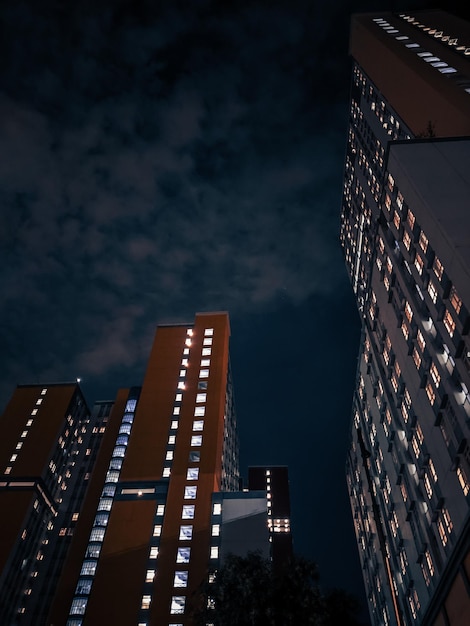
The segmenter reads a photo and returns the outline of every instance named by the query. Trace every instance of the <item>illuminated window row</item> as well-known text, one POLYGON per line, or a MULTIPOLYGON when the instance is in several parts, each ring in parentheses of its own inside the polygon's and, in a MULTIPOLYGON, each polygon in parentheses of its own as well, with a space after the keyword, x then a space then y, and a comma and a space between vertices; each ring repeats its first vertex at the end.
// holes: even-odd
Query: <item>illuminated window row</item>
MULTIPOLYGON (((207 398, 207 383, 204 379, 209 377, 210 358, 201 358, 200 365, 198 389, 205 392, 198 393, 196 397, 196 405, 204 405, 207 398)), ((186 601, 186 595, 175 595, 171 597, 170 608, 170 614, 184 614, 186 601)), ((214 329, 209 328, 204 330, 202 357, 209 357, 211 353, 212 340, 214 329)), ((188 571, 177 569, 174 574, 173 588, 185 588, 188 584, 188 571)), ((179 546, 177 549, 176 564, 189 564, 191 553, 191 547, 179 546)), ((179 531, 179 542, 185 542, 191 541, 193 537, 193 525, 182 524, 179 531)), ((197 494, 197 485, 185 485, 184 490, 184 500, 196 500, 197 494)), ((195 516, 195 505, 184 504, 182 511, 182 520, 192 520, 195 516)), ((199 467, 187 467, 187 481, 196 481, 199 477, 199 467)), ((192 435, 190 443, 192 448, 202 447, 202 435, 192 435)), ((193 420, 193 432, 202 431, 204 427, 204 419, 193 420)), ((200 462, 200 452, 196 450, 190 450, 189 462, 200 462)), ((205 417, 205 406, 196 406, 194 410, 194 417, 205 417)), ((184 355, 188 356, 193 331, 189 328, 184 355)), ((185 377, 186 370, 180 370, 180 379, 177 390, 184 390, 184 383, 181 379, 185 377)), ((173 450, 167 450, 167 460, 173 460, 173 450)), ((182 359, 182 366, 189 367, 189 359, 182 359)), ((180 415, 179 407, 175 407, 173 415, 180 415)), ((182 402, 182 394, 178 393, 176 397, 178 402, 182 402)), ((177 426, 177 422, 172 422, 172 426, 177 426)), ((150 596, 145 596, 145 599, 150 601, 150 596)), ((174 438, 168 441, 174 444, 174 438)))
MULTIPOLYGON (((20 439, 17 443, 15 448, 16 452, 12 454, 9 460, 9 464, 6 468, 4 472, 6 475, 10 474, 13 468, 13 465, 17 459, 18 455, 18 451, 23 447, 23 443, 29 432, 28 429, 32 426, 34 417, 37 413, 39 409, 35 408, 31 411, 31 416, 27 421, 25 430, 23 430, 21 434, 20 439)), ((36 402, 36 406, 42 405, 43 398, 38 398, 36 402)), ((47 388, 43 388, 41 392, 41 396, 44 396, 47 392, 47 388)))
MULTIPOLYGON (((84 615, 87 604, 87 597, 90 593, 107 525, 115 491, 115 485, 118 481, 126 448, 134 417, 137 401, 131 398, 126 405, 120 429, 109 465, 105 483, 93 524, 79 578, 70 610, 70 616, 77 615, 84 615)), ((76 620, 70 617, 67 622, 67 626, 75 626, 76 620)))

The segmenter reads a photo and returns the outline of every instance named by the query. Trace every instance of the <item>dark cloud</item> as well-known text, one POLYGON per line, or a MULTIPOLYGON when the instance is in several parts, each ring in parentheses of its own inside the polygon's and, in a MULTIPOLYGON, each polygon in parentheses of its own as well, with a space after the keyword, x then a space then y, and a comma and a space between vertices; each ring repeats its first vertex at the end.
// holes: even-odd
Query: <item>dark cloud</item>
MULTIPOLYGON (((6 80, 0 98, 0 131, 5 155, 0 165, 4 210, 14 216, 3 232, 10 271, 4 294, 11 312, 20 306, 49 332, 30 334, 31 343, 56 355, 56 362, 91 374, 106 373, 105 363, 133 365, 124 350, 111 349, 109 332, 97 335, 93 328, 107 324, 103 302, 111 301, 126 321, 119 327, 135 340, 162 315, 208 308, 229 308, 233 314, 269 305, 281 294, 297 303, 313 293, 332 292, 343 279, 342 266, 329 262, 337 247, 335 238, 340 176, 337 166, 345 128, 321 127, 309 109, 325 70, 313 60, 315 52, 323 44, 327 33, 301 18, 307 8, 258 3, 222 8, 211 2, 164 7, 161 11, 143 3, 134 11, 125 3, 86 4, 58 9, 55 3, 6 3, 3 16, 12 30, 3 42, 6 80), (125 315, 119 303, 140 301, 148 295, 140 314, 125 315), (81 343, 70 355, 63 352, 77 326, 81 329, 81 343), (51 323, 51 318, 69 316, 67 324, 51 323)), ((327 117, 340 115, 338 105, 332 100, 327 117)), ((10 315, 7 324, 15 326, 19 317, 10 315)))

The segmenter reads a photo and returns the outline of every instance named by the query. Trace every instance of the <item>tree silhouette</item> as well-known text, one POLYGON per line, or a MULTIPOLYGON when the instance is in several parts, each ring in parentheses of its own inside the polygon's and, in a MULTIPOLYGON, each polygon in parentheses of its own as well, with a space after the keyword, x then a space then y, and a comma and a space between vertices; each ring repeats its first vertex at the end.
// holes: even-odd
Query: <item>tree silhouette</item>
POLYGON ((335 589, 325 592, 320 589, 318 570, 313 562, 297 557, 282 568, 274 570, 270 561, 264 558, 258 553, 250 553, 245 557, 230 555, 226 558, 222 567, 216 574, 214 581, 203 586, 197 599, 199 607, 194 613, 194 622, 195 626, 274 626, 291 626, 301 624, 305 626, 361 626, 356 616, 359 611, 359 604, 355 598, 342 589, 335 589))

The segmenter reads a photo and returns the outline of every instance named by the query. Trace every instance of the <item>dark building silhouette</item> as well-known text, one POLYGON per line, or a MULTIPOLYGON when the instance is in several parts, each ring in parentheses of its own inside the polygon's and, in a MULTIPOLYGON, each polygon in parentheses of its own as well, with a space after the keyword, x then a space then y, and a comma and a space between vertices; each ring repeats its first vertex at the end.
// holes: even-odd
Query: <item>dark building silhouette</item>
POLYGON ((289 562, 293 556, 293 547, 291 529, 291 515, 288 470, 287 466, 253 466, 248 468, 248 490, 262 490, 266 491, 268 503, 268 525, 270 538, 272 559, 274 567, 281 567, 289 562))
POLYGON ((362 334, 353 407, 351 445, 347 462, 347 478, 372 625, 464 626, 470 622, 470 444, 470 203, 470 24, 438 10, 414 13, 357 15, 352 18, 350 49, 354 61, 340 237, 344 256, 362 320, 362 334))

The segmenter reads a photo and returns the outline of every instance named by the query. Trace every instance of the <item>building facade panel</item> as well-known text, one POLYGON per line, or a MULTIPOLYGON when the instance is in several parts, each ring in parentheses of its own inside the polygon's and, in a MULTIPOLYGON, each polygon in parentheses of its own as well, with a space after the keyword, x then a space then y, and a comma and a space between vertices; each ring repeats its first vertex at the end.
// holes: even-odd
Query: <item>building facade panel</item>
POLYGON ((469 39, 470 26, 439 12, 417 14, 369 14, 352 18, 351 51, 355 61, 351 94, 351 112, 340 237, 363 324, 353 408, 351 447, 347 462, 348 486, 372 623, 382 625, 457 623, 468 618, 469 585, 462 585, 463 560, 468 551, 469 504, 468 444, 470 423, 468 349, 470 286, 468 197, 470 190, 468 167, 470 142, 458 136, 468 134, 470 120, 469 59, 463 42, 469 39), (435 29, 441 15, 443 19, 441 29, 435 29))

